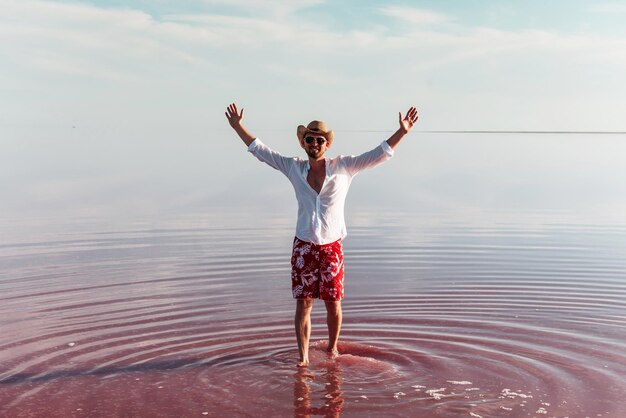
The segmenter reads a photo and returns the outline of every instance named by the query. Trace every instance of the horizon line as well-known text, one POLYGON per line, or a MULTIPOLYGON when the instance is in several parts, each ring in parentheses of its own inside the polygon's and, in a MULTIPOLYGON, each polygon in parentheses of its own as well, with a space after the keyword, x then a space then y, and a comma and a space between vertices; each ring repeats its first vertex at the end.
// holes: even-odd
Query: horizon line
MULTIPOLYGON (((592 131, 570 130, 414 130, 413 133, 444 133, 483 134, 591 134, 614 135, 621 135, 626 134, 626 131, 592 131)), ((362 130, 336 129, 335 132, 391 132, 388 130, 362 130)))
MULTIPOLYGON (((626 131, 619 131, 613 130, 609 131, 597 130, 414 130, 410 133, 433 133, 437 134, 442 133, 480 134, 590 134, 613 135, 626 135, 626 131)), ((386 130, 368 129, 333 129, 334 132, 360 132, 383 133, 394 132, 390 129, 386 130)), ((286 129, 282 129, 270 128, 271 129, 255 128, 259 131, 274 132, 280 132, 287 131, 286 129)))
POLYGON ((478 133, 485 134, 508 133, 535 134, 626 134, 626 131, 590 131, 568 130, 426 130, 417 132, 434 133, 478 133))

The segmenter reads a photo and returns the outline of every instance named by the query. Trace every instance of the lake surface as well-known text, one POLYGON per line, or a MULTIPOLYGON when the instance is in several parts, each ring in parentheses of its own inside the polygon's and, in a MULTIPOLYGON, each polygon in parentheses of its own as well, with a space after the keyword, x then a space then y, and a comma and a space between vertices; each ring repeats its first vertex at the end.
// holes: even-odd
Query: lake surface
POLYGON ((326 333, 323 303, 313 307, 312 364, 308 369, 296 369, 297 351, 293 326, 294 302, 290 296, 289 259, 295 216, 230 212, 120 222, 99 218, 4 220, 0 259, 0 417, 309 417, 626 417, 626 219, 582 216, 554 211, 396 211, 378 210, 351 211, 345 242, 346 294, 339 359, 329 360, 324 352, 326 333))

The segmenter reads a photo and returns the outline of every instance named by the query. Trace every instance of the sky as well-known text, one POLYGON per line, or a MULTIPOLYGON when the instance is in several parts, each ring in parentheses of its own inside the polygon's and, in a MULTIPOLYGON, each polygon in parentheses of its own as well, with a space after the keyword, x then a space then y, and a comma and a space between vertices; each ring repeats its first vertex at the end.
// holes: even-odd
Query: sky
MULTIPOLYGON (((604 180, 618 176, 625 141, 597 139, 598 147, 590 153, 588 143, 573 141, 573 146, 524 142, 513 156, 491 136, 471 137, 473 149, 465 137, 435 136, 429 131, 625 131, 626 57, 626 1, 394 1, 250 0, 56 1, 0 0, 0 190, 4 197, 0 210, 14 217, 28 212, 95 213, 102 208, 152 211, 178 204, 200 208, 220 202, 243 205, 246 194, 232 191, 249 191, 264 203, 268 198, 261 185, 271 183, 270 201, 289 192, 289 186, 254 165, 226 123, 223 110, 233 101, 245 108, 245 125, 257 136, 287 155, 301 152, 295 140, 295 127, 315 119, 325 120, 337 133, 337 153, 360 153, 374 146, 397 128, 397 113, 415 105, 421 115, 411 143, 400 149, 394 168, 384 168, 379 177, 392 181, 401 175, 420 186, 411 202, 440 201, 459 203, 459 199, 424 190, 469 190, 483 188, 487 179, 495 190, 482 200, 472 194, 466 204, 484 206, 512 183, 494 184, 492 175, 475 175, 476 182, 463 185, 472 174, 500 167, 501 177, 513 181, 534 171, 537 183, 557 166, 560 170, 553 188, 527 201, 538 206, 543 198, 554 198, 553 189, 573 187, 574 171, 582 165, 608 164, 603 177, 587 181, 589 189, 607 189, 602 205, 623 191, 623 180, 609 187, 604 180), (547 148, 543 169, 536 170, 537 147, 547 148), (483 150, 473 157, 471 150, 483 150)), ((573 191, 570 199, 556 199, 563 207, 577 202, 573 191)), ((400 194, 400 188, 379 188, 379 194, 400 194)), ((368 193, 361 189, 354 201, 366 201, 368 193)))

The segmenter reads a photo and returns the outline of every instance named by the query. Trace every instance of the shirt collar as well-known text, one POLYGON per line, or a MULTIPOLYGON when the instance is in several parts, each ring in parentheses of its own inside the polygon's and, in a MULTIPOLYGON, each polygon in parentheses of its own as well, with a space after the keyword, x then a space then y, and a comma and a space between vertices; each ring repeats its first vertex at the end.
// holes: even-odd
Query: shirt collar
MULTIPOLYGON (((325 166, 326 176, 329 177, 330 177, 330 159, 326 157, 324 158, 325 162, 325 166)), ((307 173, 310 169, 310 163, 308 159, 306 161, 305 159, 304 173, 307 173)))

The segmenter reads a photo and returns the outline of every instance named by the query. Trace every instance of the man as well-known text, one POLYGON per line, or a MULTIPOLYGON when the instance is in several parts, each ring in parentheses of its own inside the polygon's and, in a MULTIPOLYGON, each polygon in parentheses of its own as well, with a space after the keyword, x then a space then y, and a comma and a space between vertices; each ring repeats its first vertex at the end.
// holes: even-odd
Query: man
POLYGON ((412 106, 404 117, 399 113, 399 128, 391 137, 372 150, 357 156, 339 156, 332 159, 324 157, 326 152, 333 142, 335 134, 321 121, 313 121, 306 126, 300 125, 297 129, 297 138, 309 159, 305 160, 295 157, 284 157, 250 134, 242 123, 244 108, 239 112, 235 103, 229 105, 225 114, 229 123, 255 157, 286 175, 294 187, 298 204, 298 216, 291 261, 292 269, 292 293, 296 301, 295 328, 299 352, 298 367, 306 367, 309 363, 308 351, 311 328, 310 314, 315 297, 325 300, 329 338, 327 350, 333 358, 339 355, 337 347, 342 320, 341 301, 344 295, 343 288, 344 274, 342 241, 346 235, 344 212, 345 199, 352 179, 360 171, 380 164, 393 156, 394 149, 405 135, 412 129, 418 118, 416 109, 412 106))

